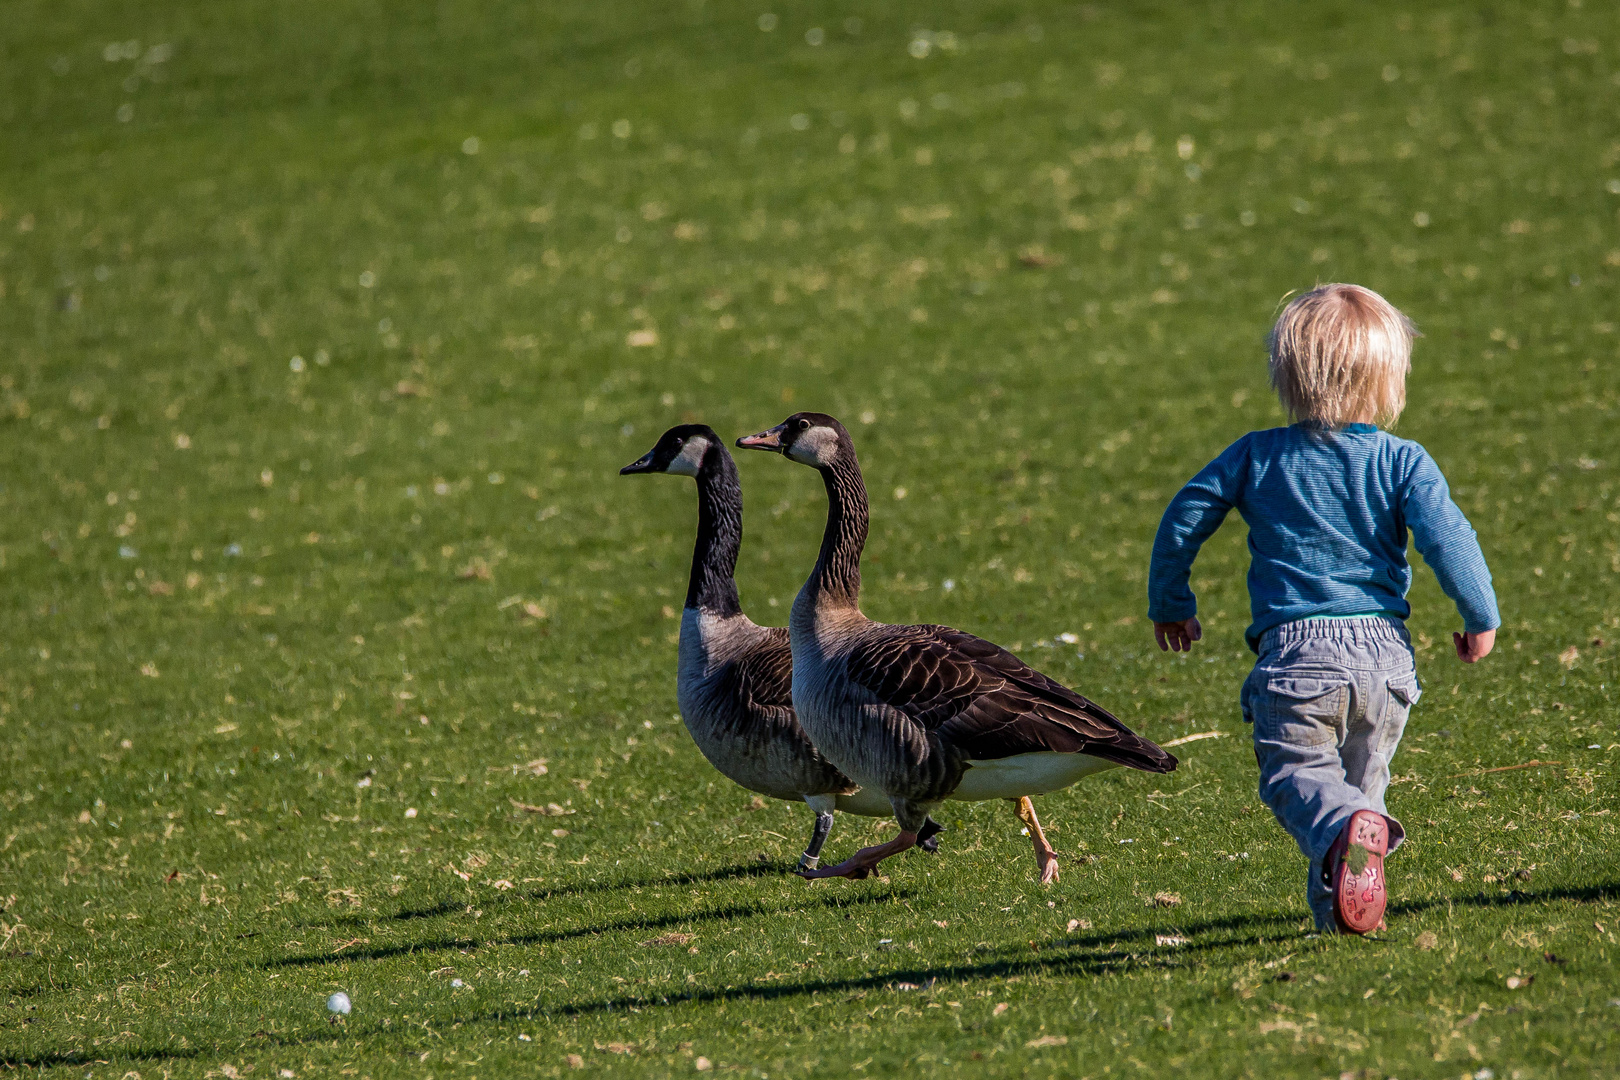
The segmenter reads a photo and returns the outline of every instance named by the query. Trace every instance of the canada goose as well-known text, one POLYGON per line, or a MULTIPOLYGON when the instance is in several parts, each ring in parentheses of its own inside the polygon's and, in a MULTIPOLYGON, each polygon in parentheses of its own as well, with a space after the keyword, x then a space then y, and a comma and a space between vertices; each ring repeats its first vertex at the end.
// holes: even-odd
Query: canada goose
MULTIPOLYGON (((864 793, 816 750, 796 719, 789 689, 792 665, 787 629, 758 627, 742 613, 734 576, 741 540, 742 501, 736 467, 722 439, 707 425, 691 424, 671 428, 646 455, 620 470, 620 474, 669 473, 696 478, 700 516, 680 634, 677 691, 683 721, 704 757, 724 775, 744 788, 775 798, 806 803, 817 813, 812 835, 799 863, 801 870, 814 870, 838 809, 877 818, 891 815, 889 801, 878 793, 864 793)), ((941 826, 927 820, 920 835, 927 850, 935 850, 941 826)))
MULTIPOLYGON (((829 514, 818 561, 792 606, 789 625, 793 661, 792 692, 798 719, 820 751, 864 790, 880 791, 889 798, 901 830, 895 841, 864 849, 838 866, 800 871, 807 877, 865 877, 886 857, 911 848, 927 815, 945 800, 1017 799, 1066 787, 1088 774, 1120 765, 1163 774, 1176 768, 1176 757, 1132 732, 1108 711, 1033 669, 999 646, 961 631, 938 625, 899 626, 872 622, 859 611, 860 560, 868 529, 868 500, 853 443, 846 429, 830 415, 800 412, 766 432, 737 440, 739 446, 776 452, 821 472, 829 500, 829 514)), ((1056 862, 1031 816, 1031 834, 1043 865, 1043 882, 1056 877, 1056 862)))

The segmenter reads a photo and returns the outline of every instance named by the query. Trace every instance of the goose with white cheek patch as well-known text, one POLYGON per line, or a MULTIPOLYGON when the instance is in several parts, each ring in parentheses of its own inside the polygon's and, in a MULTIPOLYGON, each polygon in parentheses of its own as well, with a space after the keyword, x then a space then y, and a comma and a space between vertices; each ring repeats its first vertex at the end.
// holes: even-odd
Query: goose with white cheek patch
MULTIPOLYGON (((645 456, 620 470, 621 474, 664 473, 695 477, 698 491, 698 528, 680 633, 677 693, 683 720, 703 756, 721 773, 744 788, 773 798, 805 802, 817 814, 811 838, 799 864, 800 871, 815 870, 837 809, 873 817, 888 817, 892 811, 882 794, 864 792, 818 752, 796 719, 791 694, 792 661, 787 629, 756 626, 742 611, 733 574, 741 545, 742 500, 736 466, 722 439, 707 425, 691 424, 671 428, 645 456)), ((936 849, 941 827, 929 819, 921 825, 920 842, 928 852, 936 849)))
MULTIPOLYGON (((830 415, 803 412, 764 432, 738 440, 738 446, 776 452, 821 472, 829 500, 828 518, 818 561, 793 604, 789 624, 793 662, 792 689, 797 718, 821 753, 855 782, 888 797, 902 832, 892 842, 863 849, 839 866, 802 870, 803 877, 866 877, 885 858, 912 847, 927 816, 946 800, 1018 799, 1061 789, 1092 773, 1120 765, 1154 773, 1173 771, 1177 758, 1133 732, 1105 709, 1031 668, 995 644, 943 625, 885 625, 867 619, 859 609, 860 560, 868 529, 868 501, 853 442, 844 427, 830 415)), ((1045 882, 1057 877, 1057 862, 1030 809, 1027 819, 1045 882)))

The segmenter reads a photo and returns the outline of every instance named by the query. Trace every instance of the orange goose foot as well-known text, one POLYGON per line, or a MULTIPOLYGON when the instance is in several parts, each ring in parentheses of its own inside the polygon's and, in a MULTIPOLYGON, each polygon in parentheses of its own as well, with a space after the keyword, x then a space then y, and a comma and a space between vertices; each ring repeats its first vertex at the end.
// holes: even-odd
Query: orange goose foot
POLYGON ((1048 841, 1036 815, 1032 801, 1027 796, 1015 800, 1015 809, 1018 816, 1026 826, 1033 844, 1037 866, 1040 872, 1040 881, 1044 885, 1059 881, 1060 867, 1055 850, 1048 841))
POLYGON ((795 872, 806 880, 837 877, 860 879, 868 877, 883 859, 907 850, 917 843, 917 832, 901 832, 894 840, 884 844, 861 849, 849 859, 834 866, 822 868, 801 868, 795 872))

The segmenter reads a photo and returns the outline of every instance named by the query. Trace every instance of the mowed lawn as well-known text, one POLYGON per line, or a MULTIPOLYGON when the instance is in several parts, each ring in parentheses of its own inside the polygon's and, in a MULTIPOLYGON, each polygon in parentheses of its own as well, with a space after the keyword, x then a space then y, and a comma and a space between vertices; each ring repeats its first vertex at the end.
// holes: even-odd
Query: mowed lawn
MULTIPOLYGON (((1614 770, 1620 611, 1620 126, 1620 20, 1597 0, 1514 4, 1063 4, 469 3, 12 0, 0 28, 0 1066, 99 1077, 651 1075, 874 1076, 949 1069, 980 1076, 1592 1077, 1620 1068, 1620 835, 1614 770), (673 423, 701 420, 734 437, 806 408, 834 412, 853 430, 874 499, 864 609, 879 620, 947 622, 1001 642, 1161 741, 1205 731, 1171 776, 1113 772, 1037 800, 1064 867, 1047 889, 1006 805, 947 805, 940 854, 908 853, 870 881, 804 883, 788 874, 811 825, 807 808, 752 799, 705 764, 675 715, 675 640, 696 514, 690 480, 615 475, 673 423), (1470 669, 1450 655, 1456 613, 1421 569, 1412 622, 1424 684, 1389 797, 1412 839, 1392 862, 1389 931, 1361 941, 1311 933, 1299 854, 1260 802, 1236 693, 1246 670, 1243 524, 1231 521, 1195 568, 1207 638, 1190 659, 1157 653, 1142 612, 1152 530, 1174 488, 1242 432, 1282 421, 1265 381, 1264 334, 1283 295, 1319 280, 1355 280, 1384 292, 1422 327, 1401 434, 1429 447, 1482 536, 1506 619, 1494 656, 1470 669), (355 1003, 342 1023, 324 1008, 335 989, 355 1003)), ((739 460, 748 507, 739 585, 756 620, 779 625, 818 548, 826 502, 812 473, 756 453, 739 460)), ((883 823, 840 816, 829 857, 890 834, 883 823)))

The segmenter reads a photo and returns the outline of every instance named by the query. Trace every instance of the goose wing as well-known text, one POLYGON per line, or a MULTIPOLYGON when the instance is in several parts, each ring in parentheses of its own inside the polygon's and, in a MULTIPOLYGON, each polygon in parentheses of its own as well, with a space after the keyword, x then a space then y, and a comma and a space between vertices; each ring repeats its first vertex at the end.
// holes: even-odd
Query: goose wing
POLYGON ((787 628, 767 628, 760 641, 730 665, 727 691, 737 703, 739 727, 734 732, 738 747, 747 747, 744 753, 775 762, 771 769, 779 786, 812 794, 853 792, 857 786, 822 755, 809 739, 799 722, 792 701, 792 660, 787 628))
POLYGON ((1132 731, 1106 709, 1035 670, 1001 647, 951 627, 925 625, 887 627, 864 637, 848 657, 847 677, 958 749, 969 759, 988 760, 1035 752, 1083 753, 1147 771, 1168 772, 1176 767, 1175 757, 1132 731))
POLYGON ((768 628, 767 635, 734 664, 732 674, 735 681, 737 699, 752 713, 768 715, 779 722, 797 723, 793 711, 791 687, 792 661, 787 629, 783 628, 768 628))

